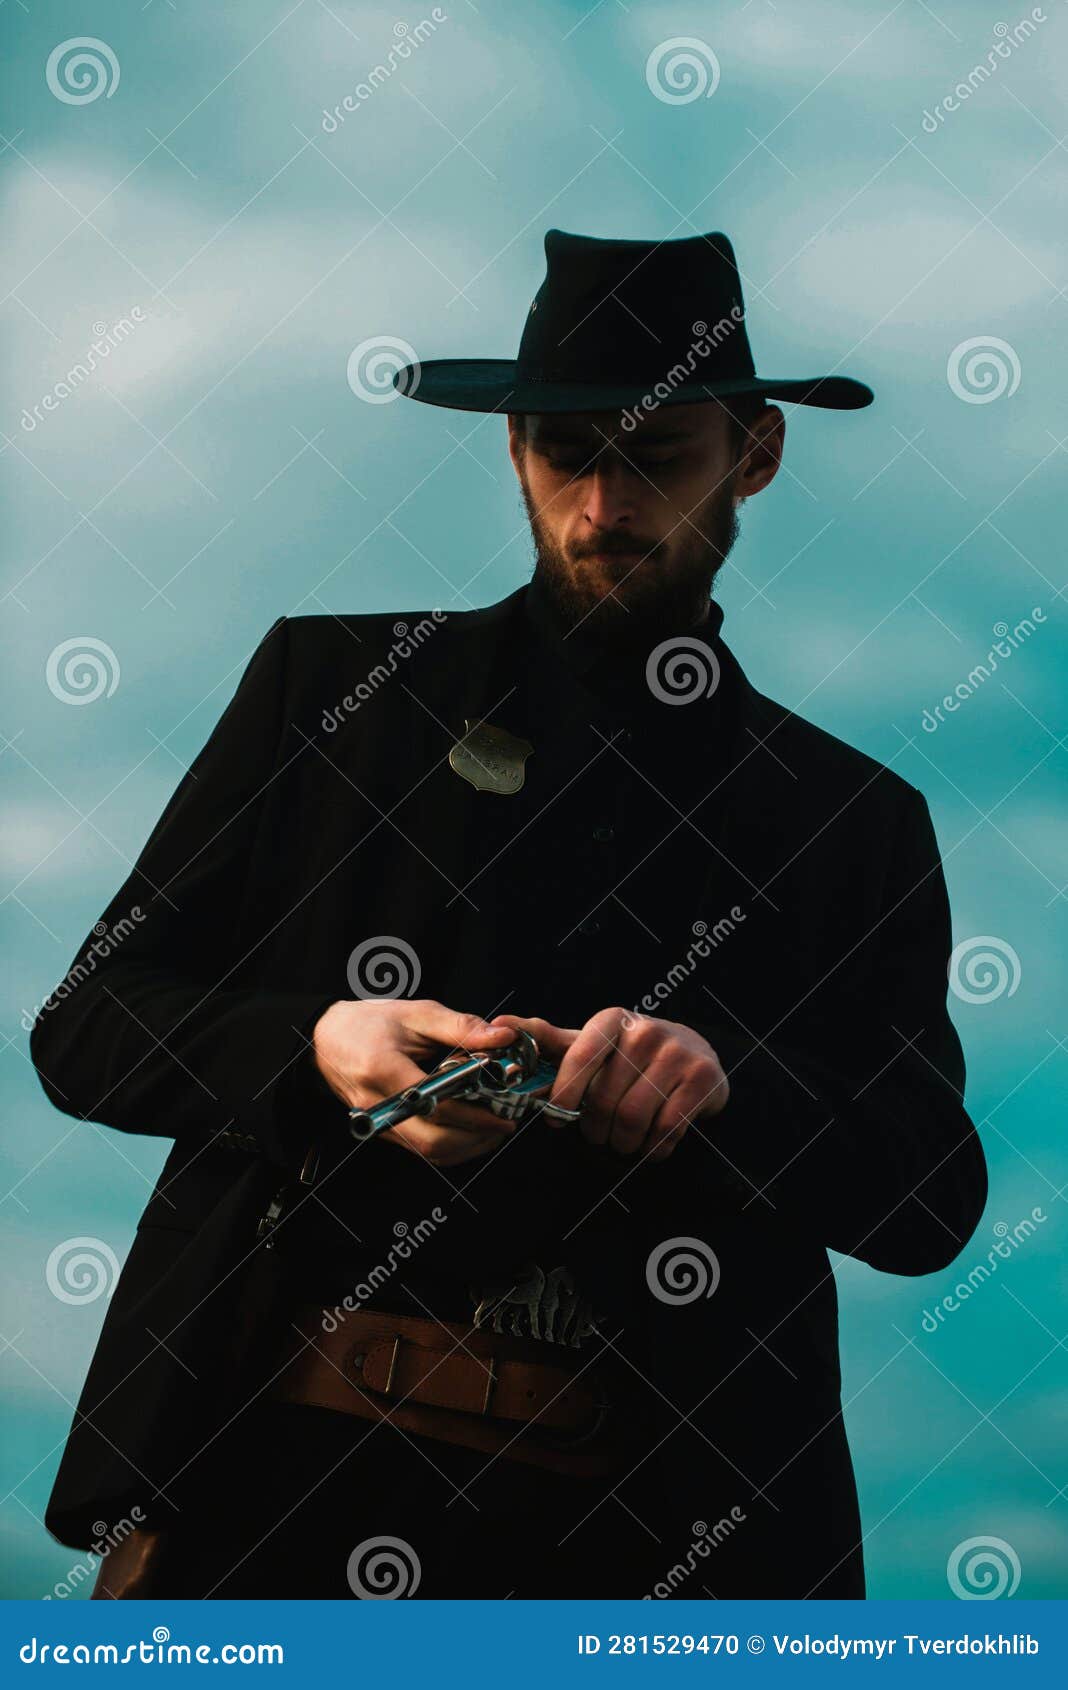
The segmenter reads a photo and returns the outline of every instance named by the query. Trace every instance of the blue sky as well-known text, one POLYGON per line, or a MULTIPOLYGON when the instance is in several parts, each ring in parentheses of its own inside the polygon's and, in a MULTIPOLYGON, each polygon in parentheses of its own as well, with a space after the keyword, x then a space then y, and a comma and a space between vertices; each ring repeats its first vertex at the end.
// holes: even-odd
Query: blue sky
POLYGON ((423 356, 510 356, 542 270, 545 229, 659 239, 723 228, 738 252, 758 368, 784 377, 838 369, 871 383, 877 403, 858 415, 790 411, 786 471, 750 509, 722 587, 726 636, 757 686, 894 767, 927 794, 944 854, 957 942, 995 938, 1016 985, 952 1003, 993 1176, 989 1210, 956 1268, 915 1282, 840 1263, 845 1390, 874 1595, 944 1595, 949 1552, 973 1535, 1003 1538, 1020 1558, 1022 1597, 1067 1592, 1065 1298, 1065 670, 1063 509, 1067 442, 1064 98, 1055 73, 1068 51, 1064 0, 1017 12, 962 0, 744 5, 450 5, 408 59, 332 131, 321 120, 389 53, 398 14, 372 6, 161 0, 144 8, 7 7, 4 185, 5 490, 2 875, 5 954, 3 1191, 9 1262, 0 1389, 16 1427, 4 1457, 9 1594, 43 1595, 71 1564, 37 1524, 104 1305, 64 1306, 47 1291, 44 1264, 56 1242, 87 1231, 123 1255, 165 1147, 76 1124, 49 1109, 28 1064, 21 1018, 59 978, 228 699, 249 653, 279 613, 476 606, 502 597, 529 574, 530 551, 500 419, 358 399, 345 376, 354 346, 399 337, 423 356), (120 70, 111 94, 72 104, 49 87, 48 55, 83 27, 108 45, 120 70), (107 646, 113 691, 75 708, 48 687, 49 654, 85 637, 107 646), (929 1334, 922 1317, 1036 1205, 1045 1218, 974 1296, 929 1334), (655 95, 646 74, 651 54, 680 37, 704 43, 696 73, 715 89, 675 104, 655 95), (999 635, 1027 618, 1033 629, 933 732, 923 715, 968 678, 999 635), (34 413, 94 338, 131 321, 99 370, 53 407, 34 413), (987 388, 951 376, 970 340, 991 347, 987 388), (943 110, 977 63, 991 68, 943 110))

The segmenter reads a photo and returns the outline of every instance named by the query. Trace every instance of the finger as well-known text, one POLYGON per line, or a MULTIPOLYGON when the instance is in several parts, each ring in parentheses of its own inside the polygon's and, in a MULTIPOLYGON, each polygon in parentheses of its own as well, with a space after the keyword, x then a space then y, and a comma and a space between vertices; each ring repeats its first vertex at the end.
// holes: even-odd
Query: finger
POLYGON ((607 1143, 611 1128, 612 1116, 612 1106, 604 1107, 602 1084, 607 1083, 607 1077, 612 1065, 612 1053, 608 1059, 596 1070, 582 1094, 581 1103, 582 1112, 579 1127, 582 1136, 590 1143, 602 1146, 607 1143))
POLYGON ((632 1039, 628 1039, 626 1029, 621 1029, 619 1042, 593 1079, 585 1093, 584 1110, 591 1116, 592 1142, 607 1143, 623 1154, 636 1148, 649 1129, 666 1091, 667 1072, 659 1081, 653 1075, 653 1091, 635 1087, 651 1069, 652 1058, 644 1054, 639 1058, 632 1039))
POLYGON ((436 1000, 412 1000, 405 1008, 405 1026, 412 1032, 429 1042, 453 1049, 476 1050, 486 1048, 500 1048, 509 1042, 510 1029, 486 1021, 474 1014, 454 1011, 436 1000))
POLYGON ((601 1067, 611 1058, 621 1026, 622 1011, 610 1010, 600 1012, 583 1027, 564 1053, 552 1092, 552 1101, 564 1108, 578 1109, 588 1088, 601 1067))
POLYGON ((676 1087, 670 1094, 658 1112, 641 1152, 654 1162, 662 1161, 675 1150, 687 1131, 703 1114, 707 1116, 710 1093, 715 1090, 706 1077, 687 1080, 676 1087))
POLYGON ((654 1128, 654 1133, 642 1148, 641 1159, 656 1165, 667 1159, 676 1149, 688 1130, 690 1122, 686 1120, 680 1120, 664 1131, 654 1128))
POLYGON ((494 1017, 494 1023, 501 1022, 518 1031, 525 1031, 535 1040, 540 1054, 552 1061, 559 1061, 578 1036, 579 1029, 560 1028, 540 1017, 523 1017, 507 1014, 494 1017))
POLYGON ((621 1155, 634 1155, 642 1148, 665 1101, 665 1092, 657 1083, 654 1073, 634 1075, 616 1105, 611 1121, 608 1142, 609 1148, 621 1155))
POLYGON ((651 1129, 658 1112, 677 1080, 677 1064, 663 1048, 652 1056, 639 1049, 634 1039, 628 1039, 625 1029, 610 1059, 603 1065, 586 1093, 584 1109, 591 1115, 591 1140, 607 1145, 619 1154, 630 1155, 640 1148, 651 1129))

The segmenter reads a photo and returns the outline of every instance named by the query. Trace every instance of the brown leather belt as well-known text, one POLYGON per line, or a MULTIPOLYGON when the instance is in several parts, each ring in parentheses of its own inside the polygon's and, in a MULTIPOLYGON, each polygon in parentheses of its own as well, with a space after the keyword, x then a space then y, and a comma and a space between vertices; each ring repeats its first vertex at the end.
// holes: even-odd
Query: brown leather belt
POLYGON ((335 1410, 371 1421, 387 1421, 405 1431, 579 1477, 622 1471, 638 1457, 644 1418, 636 1388, 602 1352, 593 1360, 576 1350, 459 1324, 365 1309, 343 1315, 312 1304, 298 1311, 285 1362, 269 1393, 276 1399, 335 1410))

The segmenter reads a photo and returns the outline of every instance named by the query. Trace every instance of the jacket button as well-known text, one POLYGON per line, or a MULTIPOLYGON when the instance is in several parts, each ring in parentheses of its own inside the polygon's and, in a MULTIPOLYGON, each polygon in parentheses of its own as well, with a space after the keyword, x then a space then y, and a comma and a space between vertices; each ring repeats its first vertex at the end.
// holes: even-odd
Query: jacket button
POLYGON ((609 842, 613 840, 615 836, 615 830, 610 824, 601 824, 593 828, 593 838, 599 842, 609 842))
POLYGON ((600 922, 595 918, 589 918, 580 924, 579 931, 584 934, 590 936, 597 934, 600 930, 600 922))

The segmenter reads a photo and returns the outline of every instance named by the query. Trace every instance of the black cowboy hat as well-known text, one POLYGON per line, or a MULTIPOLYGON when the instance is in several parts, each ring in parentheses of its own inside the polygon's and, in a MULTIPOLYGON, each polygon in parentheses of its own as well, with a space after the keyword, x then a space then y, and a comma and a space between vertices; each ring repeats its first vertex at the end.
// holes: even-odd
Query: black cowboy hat
POLYGON ((645 408, 754 394, 825 408, 852 409, 868 406, 874 396, 867 385, 844 376, 780 379, 757 376, 745 327, 741 286, 732 246, 722 232, 663 241, 601 239, 551 229, 545 234, 546 276, 528 311, 516 359, 436 359, 407 365, 393 375, 393 385, 407 396, 429 404, 479 412, 546 413, 645 408))

